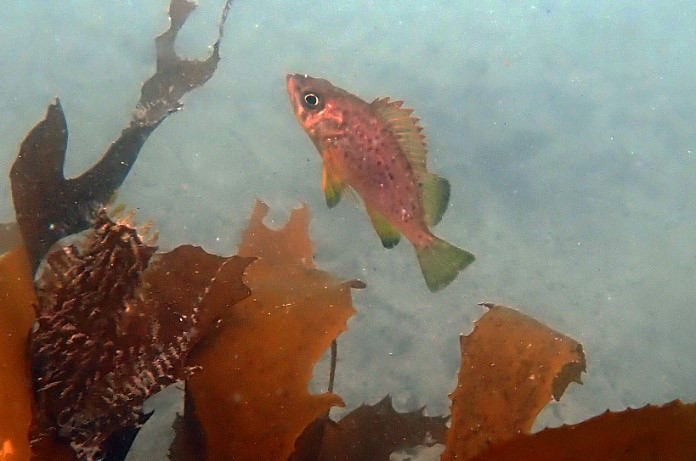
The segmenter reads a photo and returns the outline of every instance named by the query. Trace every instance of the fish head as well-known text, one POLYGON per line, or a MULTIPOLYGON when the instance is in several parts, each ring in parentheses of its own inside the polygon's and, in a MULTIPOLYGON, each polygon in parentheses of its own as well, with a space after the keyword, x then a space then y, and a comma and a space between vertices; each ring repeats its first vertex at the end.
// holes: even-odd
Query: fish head
POLYGON ((286 79, 288 92, 296 118, 306 132, 319 148, 322 138, 330 136, 334 133, 340 132, 343 128, 345 117, 346 101, 356 97, 333 85, 327 80, 300 74, 289 74, 286 79))

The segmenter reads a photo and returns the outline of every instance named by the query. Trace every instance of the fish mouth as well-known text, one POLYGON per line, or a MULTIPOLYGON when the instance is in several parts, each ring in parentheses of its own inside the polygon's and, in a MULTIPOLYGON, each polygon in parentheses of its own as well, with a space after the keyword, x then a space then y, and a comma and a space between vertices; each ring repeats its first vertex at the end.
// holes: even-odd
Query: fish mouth
POLYGON ((297 74, 287 74, 286 79, 287 90, 290 95, 292 96, 297 86, 296 77, 297 79, 297 74))
POLYGON ((287 90, 290 100, 294 115, 301 124, 302 122, 302 116, 301 118, 302 107, 300 101, 300 88, 299 88, 302 77, 301 74, 287 74, 286 78, 287 90))
POLYGON ((293 110, 298 118, 300 116, 299 112, 303 110, 300 101, 302 89, 302 85, 305 80, 308 76, 301 74, 287 74, 286 79, 287 91, 293 106, 293 110))
POLYGON ((308 76, 301 74, 287 74, 286 78, 286 82, 288 93, 292 96, 297 93, 300 82, 308 76))

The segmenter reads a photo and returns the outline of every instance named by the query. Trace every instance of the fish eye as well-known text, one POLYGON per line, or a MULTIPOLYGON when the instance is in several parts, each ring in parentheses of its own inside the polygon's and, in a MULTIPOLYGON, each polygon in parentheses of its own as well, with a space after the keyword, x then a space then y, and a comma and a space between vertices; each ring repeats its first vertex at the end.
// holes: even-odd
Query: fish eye
POLYGON ((303 95, 302 99, 304 104, 306 108, 311 109, 317 109, 320 107, 321 101, 319 97, 316 93, 308 92, 303 95))

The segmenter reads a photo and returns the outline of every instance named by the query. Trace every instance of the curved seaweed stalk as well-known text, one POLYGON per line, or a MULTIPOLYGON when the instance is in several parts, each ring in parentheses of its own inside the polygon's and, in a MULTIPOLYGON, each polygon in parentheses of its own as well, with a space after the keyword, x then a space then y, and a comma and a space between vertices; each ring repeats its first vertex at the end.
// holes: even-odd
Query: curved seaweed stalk
POLYGON ((61 238, 87 229, 100 207, 110 199, 123 182, 136 160, 140 150, 149 136, 170 113, 180 110, 182 106, 180 100, 186 93, 202 85, 211 78, 220 59, 219 48, 224 26, 232 0, 226 0, 219 26, 219 35, 210 56, 204 60, 189 60, 178 57, 174 49, 177 34, 196 5, 192 0, 172 0, 169 8, 170 26, 167 31, 155 39, 157 54, 157 72, 143 84, 141 96, 129 125, 94 166, 76 178, 66 179, 63 174, 68 135, 67 123, 59 99, 48 106, 46 117, 34 127, 23 141, 10 173, 12 195, 18 224, 29 254, 34 272, 48 248, 61 238))

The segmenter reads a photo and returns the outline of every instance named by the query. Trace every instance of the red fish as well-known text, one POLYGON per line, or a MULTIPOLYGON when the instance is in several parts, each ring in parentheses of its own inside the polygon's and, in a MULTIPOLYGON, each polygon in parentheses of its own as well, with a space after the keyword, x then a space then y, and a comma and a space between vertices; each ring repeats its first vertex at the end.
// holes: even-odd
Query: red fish
POLYGON ((371 221, 384 246, 389 249, 395 246, 403 235, 413 244, 426 284, 431 291, 442 289, 455 279, 458 273, 474 261, 473 254, 456 247, 433 235, 429 228, 439 222, 448 205, 451 186, 447 180, 427 171, 426 164, 427 149, 418 119, 411 116, 413 110, 402 107, 403 101, 391 101, 388 97, 368 103, 322 79, 295 74, 287 76, 287 88, 296 118, 320 152, 323 161, 322 184, 328 206, 333 207, 338 203, 344 190, 350 187, 362 198, 371 221))

